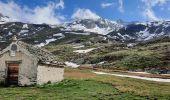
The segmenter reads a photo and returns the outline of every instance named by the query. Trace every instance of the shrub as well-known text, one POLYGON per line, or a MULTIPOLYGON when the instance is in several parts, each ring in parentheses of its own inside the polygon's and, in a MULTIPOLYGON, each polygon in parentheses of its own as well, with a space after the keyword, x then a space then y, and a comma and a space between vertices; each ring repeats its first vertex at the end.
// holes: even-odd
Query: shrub
POLYGON ((124 58, 116 65, 129 69, 133 69, 131 70, 136 69, 140 69, 151 68, 161 66, 162 64, 158 57, 154 55, 146 56, 134 54, 135 55, 131 55, 124 58))

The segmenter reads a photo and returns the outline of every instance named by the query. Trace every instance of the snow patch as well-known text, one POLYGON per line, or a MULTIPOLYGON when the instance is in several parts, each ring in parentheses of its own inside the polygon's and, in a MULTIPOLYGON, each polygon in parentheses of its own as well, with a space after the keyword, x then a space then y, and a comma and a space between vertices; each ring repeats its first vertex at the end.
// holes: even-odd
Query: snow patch
POLYGON ((3 16, 4 17, 0 17, 0 24, 4 24, 9 22, 12 21, 12 20, 7 17, 3 16))
POLYGON ((123 38, 124 40, 125 38, 125 37, 119 33, 117 33, 117 35, 123 38))
POLYGON ((38 41, 34 41, 34 43, 38 43, 38 41))
POLYGON ((72 48, 77 49, 85 47, 84 45, 77 45, 79 46, 75 46, 72 48))
POLYGON ((151 34, 146 38, 143 40, 148 40, 152 39, 155 35, 156 34, 151 34))
POLYGON ((129 43, 128 42, 127 47, 133 47, 137 44, 133 43, 129 43))
POLYGON ((24 29, 28 29, 28 24, 24 24, 22 28, 24 29))
POLYGON ((170 79, 154 78, 151 78, 138 76, 127 75, 115 74, 108 73, 102 72, 92 72, 99 75, 109 75, 122 77, 131 78, 139 79, 151 81, 160 82, 170 82, 170 79))
POLYGON ((41 43, 37 45, 34 46, 41 47, 42 47, 46 45, 45 43, 41 43))
POLYGON ((103 61, 101 62, 97 63, 99 64, 103 64, 107 62, 108 61, 103 61))
POLYGON ((66 37, 61 33, 56 33, 58 34, 53 34, 53 36, 55 36, 66 37))
POLYGON ((47 39, 46 41, 46 45, 50 43, 51 42, 53 42, 57 40, 58 39, 52 38, 51 39, 47 39))
POLYGON ((56 28, 58 26, 56 25, 48 25, 52 28, 56 28))
POLYGON ((129 71, 127 72, 132 73, 143 74, 149 74, 151 73, 143 72, 139 72, 129 71))
POLYGON ((86 32, 90 32, 99 34, 103 35, 107 35, 108 33, 112 31, 112 29, 108 28, 99 28, 97 25, 93 28, 89 29, 84 26, 80 25, 82 24, 77 24, 75 25, 71 25, 73 26, 69 27, 70 29, 68 30, 84 30, 86 32))
POLYGON ((79 53, 87 53, 92 51, 96 49, 97 48, 89 48, 91 49, 81 50, 76 50, 72 52, 79 53))
POLYGON ((11 36, 13 34, 13 32, 12 34, 9 30, 8 35, 11 36))
POLYGON ((84 32, 80 33, 76 32, 64 32, 67 33, 80 35, 90 35, 90 33, 86 32, 88 33, 84 32))
POLYGON ((57 38, 53 38, 45 40, 45 43, 41 43, 34 46, 41 47, 42 47, 49 44, 50 43, 60 39, 64 37, 58 37, 60 38, 55 39, 57 38))
POLYGON ((69 62, 65 62, 66 66, 70 67, 75 68, 79 67, 80 65, 75 64, 77 63, 69 62))
POLYGON ((18 33, 20 34, 29 32, 29 30, 22 30, 18 33))

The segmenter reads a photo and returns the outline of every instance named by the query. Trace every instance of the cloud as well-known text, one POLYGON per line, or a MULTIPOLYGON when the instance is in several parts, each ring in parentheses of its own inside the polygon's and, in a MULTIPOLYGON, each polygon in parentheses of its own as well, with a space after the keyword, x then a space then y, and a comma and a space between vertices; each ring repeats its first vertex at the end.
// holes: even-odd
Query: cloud
POLYGON ((57 8, 59 8, 64 9, 65 8, 64 3, 64 1, 62 0, 60 0, 60 2, 54 6, 57 8))
POLYGON ((114 4, 112 3, 102 3, 101 6, 102 8, 106 8, 112 6, 114 4))
POLYGON ((123 1, 124 0, 119 0, 118 3, 119 1, 119 6, 118 10, 122 13, 124 13, 124 9, 123 4, 124 6, 123 1))
POLYGON ((57 3, 53 2, 47 2, 49 3, 45 6, 36 6, 36 7, 32 9, 26 6, 21 6, 17 4, 13 1, 8 2, 4 2, 0 1, 0 13, 1 13, 6 16, 9 16, 10 18, 15 20, 16 21, 22 22, 26 22, 38 24, 46 23, 47 24, 59 24, 65 19, 64 16, 57 14, 56 15, 56 10, 60 9, 64 9, 64 4, 63 0, 59 0, 61 1, 57 3))
POLYGON ((152 9, 146 9, 143 14, 146 18, 147 17, 149 20, 159 20, 159 18, 157 17, 152 9))
POLYGON ((100 18, 97 14, 93 12, 89 9, 80 9, 80 8, 76 10, 71 17, 73 19, 95 19, 95 20, 100 18))
POLYGON ((150 20, 160 20, 162 19, 157 16, 156 15, 153 9, 155 6, 161 6, 161 7, 166 4, 168 0, 140 0, 145 4, 144 9, 143 13, 142 11, 144 17, 150 20))

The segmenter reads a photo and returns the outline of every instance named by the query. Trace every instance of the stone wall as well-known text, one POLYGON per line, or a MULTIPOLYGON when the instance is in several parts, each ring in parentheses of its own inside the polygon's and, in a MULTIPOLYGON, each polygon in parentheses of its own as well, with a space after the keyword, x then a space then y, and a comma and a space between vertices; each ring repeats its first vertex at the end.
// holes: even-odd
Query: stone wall
POLYGON ((39 65, 38 67, 37 80, 37 84, 41 85, 45 83, 51 82, 52 83, 57 82, 63 80, 64 70, 64 68, 52 67, 53 66, 43 65, 39 65))
POLYGON ((12 57, 11 55, 10 57, 10 52, 7 52, 2 55, 1 54, 0 61, 0 81, 3 82, 5 81, 5 78, 7 78, 7 67, 6 62, 9 61, 7 62, 16 61, 21 61, 21 63, 19 65, 19 72, 18 81, 18 85, 22 86, 36 84, 37 72, 37 62, 35 58, 34 60, 34 57, 30 55, 30 56, 27 55, 23 53, 18 51, 17 53, 16 51, 16 55, 12 57))

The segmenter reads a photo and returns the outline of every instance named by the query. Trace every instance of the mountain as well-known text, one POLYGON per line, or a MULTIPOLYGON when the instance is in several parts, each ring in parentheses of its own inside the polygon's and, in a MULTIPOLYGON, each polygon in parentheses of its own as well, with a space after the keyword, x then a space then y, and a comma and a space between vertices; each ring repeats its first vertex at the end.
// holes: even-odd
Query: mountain
POLYGON ((78 42, 85 41, 88 39, 93 38, 91 37, 96 37, 100 36, 100 35, 92 33, 93 32, 86 32, 83 30, 71 30, 66 28, 62 26, 57 26, 59 25, 53 26, 45 24, 33 24, 18 22, 5 22, 0 24, 0 48, 4 48, 8 43, 6 43, 11 39, 13 35, 17 35, 17 37, 18 39, 30 44, 32 44, 40 47, 43 46, 48 45, 48 44, 53 42, 54 43, 67 43, 78 42))
POLYGON ((3 16, 0 12, 0 24, 4 24, 4 23, 9 21, 9 17, 5 16, 3 16))
POLYGON ((70 23, 66 23, 65 26, 67 29, 76 30, 83 30, 87 32, 91 32, 103 35, 107 35, 108 33, 112 31, 116 31, 123 27, 123 25, 122 24, 115 21, 111 21, 103 18, 99 18, 97 19, 78 19, 70 23))
POLYGON ((7 16, 5 16, 0 13, 0 24, 3 24, 10 21, 10 18, 7 16))
POLYGON ((161 39, 159 38, 169 37, 170 35, 170 21, 150 21, 146 22, 136 22, 128 24, 122 28, 118 30, 110 32, 108 35, 108 37, 113 38, 111 39, 116 40, 124 42, 138 42, 147 41, 155 39, 161 39))
POLYGON ((91 42, 95 42, 99 40, 100 41, 105 42, 109 40, 113 42, 117 42, 132 43, 141 42, 164 38, 170 36, 170 21, 159 21, 137 22, 125 22, 121 20, 113 21, 101 18, 95 19, 79 19, 75 20, 72 22, 66 23, 62 25, 55 25, 39 24, 35 24, 19 22, 12 22, 15 20, 12 20, 8 17, 1 14, 0 15, 0 48, 3 48, 9 41, 13 35, 17 35, 18 38, 23 41, 31 44, 39 46, 39 47, 47 45, 50 43, 56 43, 54 44, 63 43, 70 43, 91 42))

